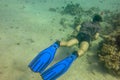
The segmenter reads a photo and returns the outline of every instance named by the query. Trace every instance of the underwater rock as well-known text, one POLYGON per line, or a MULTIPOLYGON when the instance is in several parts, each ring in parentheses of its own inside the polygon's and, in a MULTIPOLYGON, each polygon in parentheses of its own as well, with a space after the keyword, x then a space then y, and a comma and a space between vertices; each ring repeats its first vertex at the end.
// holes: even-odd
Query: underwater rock
POLYGON ((115 74, 120 75, 120 30, 116 31, 110 34, 108 37, 104 38, 103 42, 100 43, 99 45, 100 45, 98 53, 99 59, 107 69, 111 72, 115 74))

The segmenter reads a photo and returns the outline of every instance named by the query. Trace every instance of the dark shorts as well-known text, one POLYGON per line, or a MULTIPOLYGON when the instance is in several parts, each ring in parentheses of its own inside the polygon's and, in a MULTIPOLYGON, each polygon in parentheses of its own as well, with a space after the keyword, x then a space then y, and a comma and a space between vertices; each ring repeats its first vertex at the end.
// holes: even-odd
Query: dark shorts
POLYGON ((84 33, 81 33, 81 32, 76 36, 77 40, 78 38, 79 44, 83 41, 86 41, 90 44, 91 39, 89 35, 84 33))

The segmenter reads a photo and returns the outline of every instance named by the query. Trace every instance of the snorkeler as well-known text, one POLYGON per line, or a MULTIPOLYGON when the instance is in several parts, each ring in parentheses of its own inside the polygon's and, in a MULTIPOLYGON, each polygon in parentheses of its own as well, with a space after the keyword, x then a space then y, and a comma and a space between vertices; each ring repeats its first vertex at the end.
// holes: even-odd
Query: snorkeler
POLYGON ((92 22, 83 22, 81 25, 77 26, 77 29, 79 33, 78 34, 76 37, 68 41, 57 41, 53 44, 44 50, 39 53, 31 62, 29 65, 28 65, 33 72, 37 72, 41 74, 41 76, 43 79, 44 80, 55 80, 67 71, 70 66, 74 60, 81 56, 88 50, 90 43, 90 42, 93 38, 96 39, 99 37, 100 26, 99 22, 103 21, 102 20, 101 16, 97 14, 95 15, 94 16, 92 22), (64 59, 55 64, 51 67, 46 70, 45 70, 47 66, 51 63, 54 58, 56 51, 60 46, 66 46, 68 47, 74 45, 76 44, 80 44, 79 49, 78 51, 74 51, 74 52, 64 59))
POLYGON ((95 14, 93 18, 92 22, 83 22, 80 26, 79 24, 76 28, 79 33, 78 34, 76 37, 66 42, 67 41, 62 41, 60 42, 60 46, 68 46, 68 47, 72 46, 76 44, 79 44, 80 46, 79 50, 77 52, 78 56, 81 56, 88 50, 91 40, 96 39, 99 37, 99 32, 101 27, 100 26, 99 22, 103 21, 102 20, 101 16, 97 14, 95 14))

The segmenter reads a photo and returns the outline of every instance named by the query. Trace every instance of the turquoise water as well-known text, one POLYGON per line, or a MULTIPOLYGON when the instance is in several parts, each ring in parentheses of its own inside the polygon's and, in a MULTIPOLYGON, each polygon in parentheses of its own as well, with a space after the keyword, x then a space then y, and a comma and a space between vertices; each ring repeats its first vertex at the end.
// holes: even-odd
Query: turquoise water
MULTIPOLYGON (((120 10, 120 1, 118 0, 0 0, 0 80, 42 80, 39 74, 34 73, 27 67, 30 61, 36 56, 38 52, 44 49, 54 42, 56 40, 60 40, 65 39, 73 32, 73 28, 69 25, 73 25, 73 21, 72 21, 74 17, 70 15, 61 15, 60 13, 61 7, 65 6, 72 1, 74 3, 79 3, 83 10, 87 10, 93 7, 100 14, 104 17, 106 13, 103 11, 108 10, 114 13, 120 10), (60 22, 62 18, 65 18, 67 22, 64 27, 60 23, 60 22), (55 9, 58 11, 51 10, 50 12, 50 8, 55 9)), ((83 56, 75 61, 68 71, 68 72, 62 76, 57 80, 120 80, 120 79, 110 74, 102 67, 97 64, 97 60, 95 57, 96 47, 98 43, 101 39, 97 40, 99 41, 94 41, 92 46, 88 52, 83 56)), ((63 47, 58 50, 54 60, 52 64, 51 65, 57 62, 67 56, 74 48, 65 48, 63 47)), ((82 15, 80 20, 91 20, 91 16, 87 15, 82 15)))

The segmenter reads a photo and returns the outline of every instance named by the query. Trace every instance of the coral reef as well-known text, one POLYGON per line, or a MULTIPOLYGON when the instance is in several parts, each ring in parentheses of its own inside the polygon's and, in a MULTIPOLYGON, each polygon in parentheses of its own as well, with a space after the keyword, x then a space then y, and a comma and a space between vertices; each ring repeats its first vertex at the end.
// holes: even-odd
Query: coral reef
POLYGON ((120 12, 113 12, 115 13, 111 12, 107 13, 106 11, 106 14, 104 18, 104 21, 112 25, 113 26, 113 30, 115 30, 120 29, 120 12))
POLYGON ((116 43, 120 50, 120 34, 116 36, 116 43))
POLYGON ((107 10, 106 10, 102 11, 102 14, 104 14, 103 19, 103 21, 101 26, 102 26, 101 34, 105 34, 103 35, 108 34, 114 31, 115 30, 116 30, 120 29, 120 12, 111 12, 107 10))
POLYGON ((115 29, 118 25, 120 28, 120 13, 117 13, 111 16, 112 18, 111 22, 114 27, 115 25, 115 29))
POLYGON ((68 18, 61 18, 60 23, 64 28, 65 29, 69 26, 70 28, 71 24, 70 20, 66 19, 68 18))
POLYGON ((74 22, 73 26, 75 27, 81 24, 81 18, 80 17, 76 17, 74 18, 74 22))
POLYGON ((65 18, 61 18, 60 23, 63 27, 66 27, 66 23, 69 21, 65 18))
MULTIPOLYGON (((74 33, 76 30, 76 26, 80 25, 82 22, 87 21, 91 21, 94 14, 98 14, 101 15, 103 20, 102 20, 103 22, 101 23, 102 25, 101 24, 102 28, 100 34, 105 35, 109 34, 110 33, 114 31, 112 30, 115 30, 120 29, 120 12, 116 11, 104 10, 100 10, 99 7, 92 7, 88 9, 83 9, 85 8, 81 7, 79 3, 75 3, 71 2, 72 3, 67 3, 66 5, 61 7, 62 8, 49 8, 49 11, 56 12, 58 12, 62 14, 62 16, 63 16, 65 17, 61 18, 60 23, 64 28, 71 27, 74 29, 73 34, 76 34, 74 33), (66 18, 66 14, 68 14, 67 16, 66 18), (71 19, 71 20, 69 19, 70 17, 71 19)), ((120 44, 119 41, 118 42, 117 40, 118 44, 120 44)))
POLYGON ((118 31, 114 31, 113 33, 106 37, 104 39, 100 44, 99 50, 98 53, 100 61, 102 62, 109 71, 115 74, 120 75, 120 28, 118 31))
POLYGON ((83 11, 79 4, 78 3, 74 4, 72 2, 68 4, 64 7, 63 6, 63 11, 60 13, 65 14, 76 15, 81 14, 79 13, 83 11))
POLYGON ((92 16, 92 15, 100 12, 100 9, 97 7, 91 7, 90 9, 86 10, 85 10, 80 6, 81 5, 77 3, 75 4, 71 2, 72 3, 68 3, 65 7, 62 7, 61 15, 62 14, 68 14, 74 16, 81 16, 79 15, 83 16, 81 15, 87 15, 92 16))
POLYGON ((111 14, 111 15, 107 20, 107 22, 111 24, 111 25, 115 27, 114 28, 118 27, 116 26, 120 26, 120 13, 119 12, 117 13, 111 14))
MULTIPOLYGON (((63 7, 60 8, 63 8, 59 10, 61 11, 58 10, 59 13, 60 11, 62 15, 69 14, 71 17, 72 15, 73 20, 71 21, 73 22, 72 26, 74 30, 76 27, 76 26, 80 25, 84 20, 85 22, 87 18, 88 21, 92 19, 89 19, 94 16, 92 15, 99 13, 100 11, 101 10, 97 7, 92 7, 86 10, 85 10, 81 7, 79 3, 74 3, 72 2, 67 4, 63 7)), ((61 25, 65 26, 64 23, 66 23, 66 20, 61 19, 60 24, 63 24, 61 25)))

